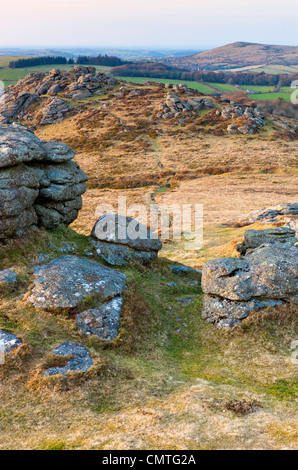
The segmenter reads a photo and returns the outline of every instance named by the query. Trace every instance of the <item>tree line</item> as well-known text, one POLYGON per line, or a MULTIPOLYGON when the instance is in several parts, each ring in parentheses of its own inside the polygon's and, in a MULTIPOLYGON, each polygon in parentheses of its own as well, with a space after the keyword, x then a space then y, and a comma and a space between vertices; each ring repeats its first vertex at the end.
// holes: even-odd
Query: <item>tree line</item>
POLYGON ((19 68, 23 68, 35 66, 48 65, 71 65, 75 64, 82 65, 98 65, 115 67, 124 65, 129 63, 114 56, 103 55, 99 55, 95 57, 84 56, 80 56, 75 60, 71 58, 70 59, 60 56, 47 56, 27 58, 23 58, 13 61, 9 62, 9 68, 15 69, 19 68))
POLYGON ((11 61, 9 64, 9 68, 15 69, 18 68, 24 68, 28 67, 44 65, 65 64, 74 64, 74 60, 72 59, 68 59, 64 57, 60 56, 41 56, 43 57, 22 58, 15 61, 11 61))
POLYGON ((293 80, 298 80, 298 73, 294 74, 267 74, 264 72, 226 72, 222 71, 218 72, 210 71, 189 71, 182 69, 171 67, 161 63, 143 62, 131 63, 113 68, 111 72, 116 76, 141 77, 171 79, 175 79, 183 81, 193 81, 236 85, 273 86, 277 88, 285 86, 290 87, 293 80))
POLYGON ((83 56, 79 56, 76 62, 77 64, 84 65, 97 65, 115 67, 131 63, 127 61, 125 61, 115 56, 101 55, 99 55, 95 57, 83 56))

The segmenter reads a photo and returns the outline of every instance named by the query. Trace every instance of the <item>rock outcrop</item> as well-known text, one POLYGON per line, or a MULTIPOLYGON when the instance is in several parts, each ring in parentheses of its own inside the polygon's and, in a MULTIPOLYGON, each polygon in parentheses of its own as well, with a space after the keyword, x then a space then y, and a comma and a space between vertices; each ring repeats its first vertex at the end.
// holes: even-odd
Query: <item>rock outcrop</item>
POLYGON ((202 286, 204 294, 202 317, 208 321, 221 327, 226 328, 237 325, 242 320, 248 316, 250 312, 269 306, 273 306, 287 302, 298 302, 298 247, 290 243, 276 243, 262 245, 248 251, 243 258, 221 258, 207 262, 204 266, 202 280, 202 286))
POLYGON ((95 247, 98 255, 111 265, 116 265, 120 266, 132 261, 137 261, 145 265, 157 258, 158 252, 162 247, 162 243, 155 234, 151 232, 143 225, 133 218, 119 215, 107 214, 98 219, 94 226, 91 234, 93 239, 92 243, 95 247))
POLYGON ((25 121, 32 118, 35 113, 35 123, 41 125, 46 125, 59 122, 73 111, 72 106, 66 101, 72 99, 78 101, 86 100, 94 95, 104 94, 112 90, 118 81, 108 75, 101 73, 96 73, 95 67, 87 67, 79 65, 68 71, 62 71, 55 69, 48 73, 32 73, 23 78, 14 86, 8 88, 0 101, 0 122, 4 123, 8 123, 12 120, 20 119, 25 121), (57 95, 62 93, 63 97, 57 95))
MULTIPOLYGON (((195 97, 190 99, 182 99, 177 95, 171 92, 166 96, 166 101, 160 104, 159 111, 157 116, 166 119, 172 117, 180 117, 183 113, 192 112, 197 112, 203 109, 209 109, 217 107, 211 99, 195 97)), ((177 91, 184 89, 185 88, 180 87, 177 91)))
POLYGON ((293 225, 296 223, 298 216, 298 203, 288 203, 284 204, 281 204, 253 212, 249 214, 244 215, 238 218, 226 221, 224 225, 236 227, 240 227, 252 224, 257 222, 266 223, 272 223, 272 224, 284 222, 286 224, 292 223, 293 225))
POLYGON ((254 134, 258 132, 260 128, 264 127, 266 118, 260 109, 251 107, 245 106, 239 103, 230 102, 223 110, 218 112, 221 117, 225 120, 235 120, 239 122, 228 125, 227 130, 228 134, 243 134, 245 135, 254 134))
POLYGON ((0 126, 0 240, 6 239, 23 234, 31 225, 38 225, 51 229, 63 224, 67 225, 75 220, 82 205, 81 195, 87 190, 87 176, 72 160, 75 155, 68 145, 60 142, 43 142, 27 128, 19 124, 14 124, 0 126))
POLYGON ((272 245, 277 243, 280 244, 287 244, 288 248, 298 242, 298 240, 295 235, 295 231, 289 228, 285 227, 278 227, 264 230, 247 230, 245 233, 243 242, 237 246, 237 251, 242 255, 247 254, 259 247, 265 244, 269 244, 272 245))

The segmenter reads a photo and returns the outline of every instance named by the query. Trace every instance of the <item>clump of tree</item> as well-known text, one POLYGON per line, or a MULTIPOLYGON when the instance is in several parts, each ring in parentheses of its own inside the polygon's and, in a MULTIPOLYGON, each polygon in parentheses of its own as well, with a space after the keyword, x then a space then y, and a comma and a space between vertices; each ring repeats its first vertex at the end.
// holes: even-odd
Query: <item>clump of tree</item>
POLYGON ((213 71, 188 71, 183 69, 166 66, 166 64, 150 62, 140 62, 138 63, 131 63, 118 67, 112 68, 112 73, 117 76, 138 77, 158 78, 169 79, 177 79, 183 81, 189 81, 206 82, 224 84, 252 86, 270 86, 278 88, 285 86, 291 86, 291 82, 298 79, 298 74, 267 74, 263 72, 258 73, 254 72, 229 72, 221 71, 217 72, 213 71))
POLYGON ((125 61, 115 56, 101 55, 99 55, 94 57, 84 56, 79 56, 76 62, 77 64, 84 65, 88 65, 97 66, 95 65, 106 66, 115 67, 124 65, 130 63, 127 61, 125 61))
POLYGON ((74 60, 72 59, 68 59, 64 57, 60 56, 41 56, 43 57, 22 58, 15 61, 11 61, 8 66, 13 69, 19 68, 23 68, 35 66, 48 65, 53 65, 70 64, 68 65, 74 64, 74 60))

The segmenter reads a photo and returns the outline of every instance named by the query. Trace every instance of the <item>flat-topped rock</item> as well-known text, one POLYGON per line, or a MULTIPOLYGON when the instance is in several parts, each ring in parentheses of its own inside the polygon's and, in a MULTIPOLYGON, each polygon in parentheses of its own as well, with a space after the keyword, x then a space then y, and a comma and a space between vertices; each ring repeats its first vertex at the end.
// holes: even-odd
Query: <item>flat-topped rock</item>
POLYGON ((93 366, 93 362, 91 358, 87 349, 82 345, 78 343, 72 342, 65 342, 61 344, 61 345, 54 349, 52 354, 56 356, 69 357, 67 356, 73 357, 62 367, 52 367, 44 371, 43 375, 46 377, 57 375, 65 375, 69 372, 86 372, 93 366))
POLYGON ((104 267, 97 263, 70 255, 60 257, 44 265, 34 267, 34 286, 28 299, 35 307, 48 308, 71 308, 80 305, 86 297, 96 295, 103 301, 119 296, 126 287, 125 275, 109 268, 104 267))
POLYGON ((249 214, 246 214, 237 218, 226 221, 224 225, 231 226, 240 227, 252 224, 256 222, 267 223, 273 223, 277 222, 286 215, 287 218, 292 216, 297 218, 298 214, 298 203, 285 203, 255 211, 249 214))

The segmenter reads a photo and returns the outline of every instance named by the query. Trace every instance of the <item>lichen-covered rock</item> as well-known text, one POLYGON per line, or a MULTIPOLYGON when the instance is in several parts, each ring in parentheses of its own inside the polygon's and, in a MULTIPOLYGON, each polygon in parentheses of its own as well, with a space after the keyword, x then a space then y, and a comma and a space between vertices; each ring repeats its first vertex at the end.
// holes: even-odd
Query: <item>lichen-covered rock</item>
POLYGON ((28 299, 35 307, 48 308, 71 308, 80 305, 86 297, 94 295, 104 301, 119 296, 126 287, 125 276, 124 274, 102 266, 98 263, 72 256, 64 256, 56 259, 47 264, 34 267, 34 286, 28 299))
POLYGON ((23 162, 38 161, 43 160, 46 153, 44 149, 42 148, 40 140, 31 132, 23 126, 17 125, 13 125, 0 127, 0 168, 9 167, 16 165, 23 162))
POLYGON ((246 230, 244 237, 244 241, 238 245, 237 250, 242 256, 249 252, 255 249, 264 244, 277 244, 275 243, 283 244, 294 245, 298 240, 295 236, 295 231, 290 228, 284 227, 277 227, 264 230, 246 230))
POLYGON ((12 334, 9 333, 2 330, 0 330, 0 355, 4 353, 8 353, 12 351, 14 349, 16 349, 22 345, 22 341, 12 334))
POLYGON ((118 333, 119 323, 123 302, 122 297, 117 297, 112 300, 103 304, 101 307, 87 310, 77 315, 77 321, 78 329, 87 335, 91 334, 105 340, 111 340, 115 339, 118 333))
POLYGON ((44 108, 40 112, 37 118, 38 123, 42 125, 46 125, 50 124, 57 123, 63 120, 64 116, 72 109, 63 99, 56 97, 54 98, 50 98, 46 103, 44 108))
POLYGON ((158 257, 158 252, 162 247, 162 243, 155 234, 151 232, 143 225, 133 218, 119 215, 107 214, 99 218, 94 226, 91 234, 93 238, 93 243, 96 248, 99 255, 111 265, 122 265, 132 261, 137 261, 143 264, 147 264, 158 257))
POLYGON ((78 343, 72 342, 65 342, 53 350, 53 355, 57 356, 68 357, 73 357, 62 367, 52 367, 44 371, 43 375, 46 377, 57 375, 65 375, 69 372, 86 372, 93 366, 93 362, 91 358, 87 349, 82 345, 78 343))
POLYGON ((2 287, 3 288, 6 288, 12 286, 16 283, 17 279, 17 274, 11 270, 9 269, 5 269, 7 270, 0 271, 0 291, 2 287))
POLYGON ((277 243, 258 247, 241 259, 237 258, 221 258, 207 262, 204 266, 202 280, 202 286, 204 294, 204 301, 202 316, 210 322, 218 324, 222 320, 226 319, 233 320, 241 320, 252 311, 268 306, 273 306, 280 302, 298 302, 298 246, 277 243))

